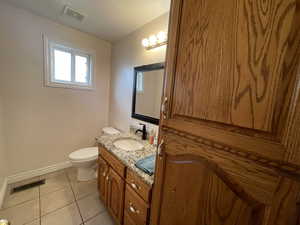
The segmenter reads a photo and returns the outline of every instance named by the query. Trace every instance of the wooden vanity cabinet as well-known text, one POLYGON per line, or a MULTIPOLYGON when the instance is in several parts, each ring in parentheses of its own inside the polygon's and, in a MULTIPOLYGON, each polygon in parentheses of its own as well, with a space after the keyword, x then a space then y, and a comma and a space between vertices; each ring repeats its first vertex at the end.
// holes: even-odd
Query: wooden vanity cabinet
POLYGON ((99 149, 99 153, 100 153, 98 161, 98 184, 99 196, 102 201, 106 205, 107 209, 118 225, 123 225, 124 198, 125 190, 124 192, 125 186, 125 175, 126 167, 120 161, 104 148, 100 144, 99 149))
POLYGON ((98 186, 100 198, 106 206, 110 214, 119 225, 145 225, 149 224, 150 208, 150 203, 152 187, 144 182, 135 172, 129 169, 118 159, 101 145, 99 145, 98 174, 98 186))

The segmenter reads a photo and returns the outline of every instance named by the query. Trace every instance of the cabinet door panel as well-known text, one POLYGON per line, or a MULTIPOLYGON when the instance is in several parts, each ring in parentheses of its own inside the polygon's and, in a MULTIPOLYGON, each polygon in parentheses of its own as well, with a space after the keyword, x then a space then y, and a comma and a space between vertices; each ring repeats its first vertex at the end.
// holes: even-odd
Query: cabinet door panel
MULTIPOLYGON (((213 1, 205 0, 182 0, 181 5, 181 11, 176 44, 168 46, 177 48, 174 68, 174 91, 172 95, 172 117, 180 116, 197 120, 208 121, 267 132, 276 132, 279 113, 275 110, 282 110, 284 99, 281 92, 286 86, 293 75, 286 72, 285 59, 291 57, 299 57, 295 51, 289 49, 288 41, 293 28, 292 24, 298 28, 300 24, 293 24, 296 10, 296 0, 255 1, 237 0, 230 0, 226 1, 220 0, 213 1), (285 73, 289 77, 282 77, 285 73)), ((296 47, 298 43, 289 42, 296 47)))
POLYGON ((169 156, 167 153, 165 157, 164 184, 161 191, 163 198, 160 211, 159 225, 165 225, 169 224, 178 225, 184 224, 189 225, 198 225, 215 224, 213 225, 229 224, 244 225, 249 224, 257 225, 262 224, 261 217, 264 212, 264 206, 245 193, 242 188, 229 179, 232 179, 216 166, 205 162, 203 159, 191 156, 169 156))
POLYGON ((101 199, 105 204, 106 202, 106 198, 107 184, 106 180, 108 173, 109 169, 108 165, 105 161, 105 160, 100 157, 99 156, 98 163, 98 185, 99 195, 101 199))
POLYGON ((124 191, 125 183, 123 179, 111 168, 109 170, 108 180, 107 201, 107 206, 109 211, 116 221, 120 224, 122 224, 123 217, 124 197, 124 191))

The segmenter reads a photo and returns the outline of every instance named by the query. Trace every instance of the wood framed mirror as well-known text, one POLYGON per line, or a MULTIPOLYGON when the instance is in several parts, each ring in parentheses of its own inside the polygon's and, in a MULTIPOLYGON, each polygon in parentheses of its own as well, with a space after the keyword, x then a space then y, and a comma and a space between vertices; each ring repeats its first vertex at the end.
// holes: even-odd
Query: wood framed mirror
POLYGON ((134 68, 133 90, 132 109, 132 118, 133 118, 154 124, 159 125, 160 112, 161 100, 163 88, 164 70, 164 63, 155 63, 157 64, 152 64, 140 66, 134 68))

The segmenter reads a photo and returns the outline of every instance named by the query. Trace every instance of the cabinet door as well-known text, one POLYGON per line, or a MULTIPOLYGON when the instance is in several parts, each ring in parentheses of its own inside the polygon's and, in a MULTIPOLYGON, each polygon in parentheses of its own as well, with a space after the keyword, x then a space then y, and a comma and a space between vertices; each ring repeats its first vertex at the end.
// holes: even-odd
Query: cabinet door
POLYGON ((160 143, 163 138, 165 144, 161 155, 157 160, 151 214, 151 225, 184 224, 188 225, 223 224, 281 224, 296 225, 300 214, 299 210, 300 144, 300 81, 299 77, 300 65, 300 0, 200 0, 172 0, 166 67, 163 114, 160 123, 160 143))
POLYGON ((107 184, 106 180, 108 173, 109 169, 108 165, 105 160, 100 157, 99 156, 98 163, 98 185, 99 195, 102 201, 106 204, 106 194, 107 184))
POLYGON ((186 140, 166 134, 163 139, 166 143, 162 156, 158 157, 157 162, 157 169, 154 188, 154 197, 152 201, 150 225, 209 225, 275 225, 296 225, 300 218, 300 210, 299 206, 300 198, 300 182, 280 175, 270 169, 260 165, 251 165, 248 160, 241 157, 233 157, 228 154, 221 154, 218 152, 210 153, 210 150, 198 146, 190 143, 186 140))
POLYGON ((139 224, 136 224, 126 212, 124 214, 124 225, 137 225, 139 224))
POLYGON ((108 181, 108 183, 107 188, 108 186, 107 195, 107 207, 110 213, 119 224, 122 224, 123 218, 124 198, 124 193, 125 183, 123 179, 111 168, 109 168, 108 181))

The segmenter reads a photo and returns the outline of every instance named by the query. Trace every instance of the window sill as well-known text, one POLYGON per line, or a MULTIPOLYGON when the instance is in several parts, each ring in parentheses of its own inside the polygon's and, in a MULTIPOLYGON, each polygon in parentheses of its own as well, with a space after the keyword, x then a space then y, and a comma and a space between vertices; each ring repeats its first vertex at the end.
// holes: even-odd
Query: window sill
POLYGON ((51 82, 46 82, 45 85, 47 87, 61 88, 72 89, 76 89, 92 91, 95 89, 93 86, 82 85, 70 84, 63 83, 51 82))

